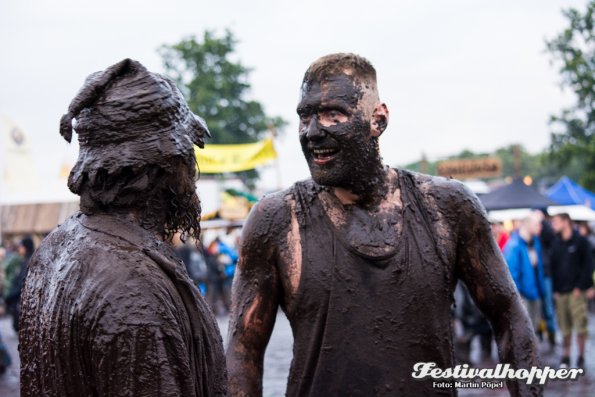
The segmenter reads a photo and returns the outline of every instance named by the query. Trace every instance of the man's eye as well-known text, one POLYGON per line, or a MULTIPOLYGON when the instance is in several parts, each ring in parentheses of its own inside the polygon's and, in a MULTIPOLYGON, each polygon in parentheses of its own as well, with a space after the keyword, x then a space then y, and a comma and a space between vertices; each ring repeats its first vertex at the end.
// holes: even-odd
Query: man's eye
POLYGON ((308 113, 302 113, 298 115, 301 122, 307 122, 311 119, 311 115, 308 113))
POLYGON ((346 118, 345 114, 340 111, 336 110, 325 110, 319 114, 320 120, 325 123, 339 123, 344 122, 346 118))

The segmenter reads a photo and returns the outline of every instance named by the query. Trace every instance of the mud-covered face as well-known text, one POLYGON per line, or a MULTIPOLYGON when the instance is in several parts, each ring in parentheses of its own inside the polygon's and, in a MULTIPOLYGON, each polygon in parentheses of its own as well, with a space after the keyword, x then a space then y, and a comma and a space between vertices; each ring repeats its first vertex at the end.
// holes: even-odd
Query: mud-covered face
POLYGON ((367 177, 368 169, 375 166, 379 161, 379 156, 376 139, 372 138, 370 127, 370 115, 366 115, 364 104, 364 89, 347 75, 339 74, 321 82, 315 81, 304 82, 297 111, 300 118, 299 129, 300 142, 313 179, 319 184, 356 190, 362 179, 367 177))

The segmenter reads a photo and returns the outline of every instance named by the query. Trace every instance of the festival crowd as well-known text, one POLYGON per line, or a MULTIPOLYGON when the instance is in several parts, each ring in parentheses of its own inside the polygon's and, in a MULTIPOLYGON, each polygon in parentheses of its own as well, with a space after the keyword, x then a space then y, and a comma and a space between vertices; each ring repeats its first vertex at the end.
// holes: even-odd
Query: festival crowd
MULTIPOLYGON (((568 214, 562 213, 549 217, 544 211, 534 210, 523 218, 510 223, 510 232, 501 221, 492 223, 492 233, 503 254, 518 292, 528 313, 539 341, 549 344, 549 351, 554 353, 557 343, 561 343, 562 353, 559 363, 561 368, 585 366, 585 345, 587 338, 588 311, 594 311, 595 249, 595 236, 588 222, 574 222, 568 214), (571 348, 575 336, 578 355, 571 360, 571 348)), ((475 306, 463 284, 459 282, 455 294, 455 319, 461 330, 456 343, 458 361, 470 363, 471 342, 476 336, 480 339, 483 358, 492 356, 492 331, 487 321, 475 306)))

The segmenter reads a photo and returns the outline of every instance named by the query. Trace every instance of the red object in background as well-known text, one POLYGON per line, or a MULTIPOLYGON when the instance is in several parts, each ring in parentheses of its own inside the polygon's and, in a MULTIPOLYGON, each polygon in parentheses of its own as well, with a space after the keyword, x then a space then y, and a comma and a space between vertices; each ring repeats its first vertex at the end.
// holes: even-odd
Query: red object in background
POLYGON ((497 243, 501 251, 503 251, 505 246, 509 239, 509 234, 505 232, 503 232, 498 236, 497 243))
POLYGON ((219 243, 218 239, 214 239, 209 245, 207 249, 207 252, 211 255, 217 255, 219 252, 219 243))

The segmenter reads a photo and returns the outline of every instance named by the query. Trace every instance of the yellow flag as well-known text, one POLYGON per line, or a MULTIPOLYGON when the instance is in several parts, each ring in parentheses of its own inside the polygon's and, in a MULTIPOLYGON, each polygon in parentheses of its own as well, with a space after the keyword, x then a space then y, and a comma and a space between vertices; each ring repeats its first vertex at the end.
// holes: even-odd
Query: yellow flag
POLYGON ((272 161, 277 158, 277 154, 273 145, 272 137, 259 142, 246 144, 234 144, 228 145, 206 144, 204 150, 195 146, 195 152, 199 168, 202 174, 216 173, 235 172, 243 171, 252 169, 258 166, 272 161))

